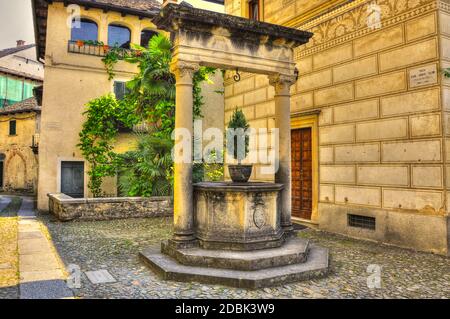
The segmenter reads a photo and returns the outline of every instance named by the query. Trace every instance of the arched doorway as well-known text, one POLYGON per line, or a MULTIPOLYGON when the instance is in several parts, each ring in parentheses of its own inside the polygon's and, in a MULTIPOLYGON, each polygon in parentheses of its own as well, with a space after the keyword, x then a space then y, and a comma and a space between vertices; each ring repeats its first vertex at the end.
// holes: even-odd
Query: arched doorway
POLYGON ((24 160, 21 156, 16 153, 8 160, 7 164, 6 171, 9 172, 7 179, 8 183, 8 187, 14 190, 22 190, 26 189, 26 164, 24 160))

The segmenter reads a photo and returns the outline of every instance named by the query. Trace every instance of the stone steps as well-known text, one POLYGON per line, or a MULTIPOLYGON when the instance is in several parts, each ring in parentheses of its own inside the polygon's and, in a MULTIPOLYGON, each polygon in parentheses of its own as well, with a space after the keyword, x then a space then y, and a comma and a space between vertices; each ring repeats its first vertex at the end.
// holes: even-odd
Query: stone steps
POLYGON ((174 249, 166 243, 163 243, 161 251, 178 261, 181 265, 225 269, 244 270, 258 270, 297 264, 306 262, 308 255, 310 241, 298 238, 292 238, 285 243, 282 247, 278 248, 260 250, 246 251, 208 250, 199 248, 181 249, 174 249))
POLYGON ((246 288, 253 289, 267 287, 316 278, 323 277, 327 275, 329 271, 329 253, 327 249, 311 245, 306 262, 296 264, 252 271, 244 270, 236 270, 182 265, 172 258, 160 252, 159 247, 155 247, 140 254, 141 259, 151 268, 165 280, 171 280, 185 282, 198 282, 206 284, 216 284, 242 288, 246 288))

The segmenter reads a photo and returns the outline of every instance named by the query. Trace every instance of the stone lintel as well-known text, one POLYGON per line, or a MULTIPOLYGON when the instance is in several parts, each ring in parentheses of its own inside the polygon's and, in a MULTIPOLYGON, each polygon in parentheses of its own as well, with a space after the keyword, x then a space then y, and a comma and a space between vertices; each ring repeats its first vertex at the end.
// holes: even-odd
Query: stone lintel
POLYGON ((189 31, 196 33, 212 34, 214 29, 221 28, 228 31, 222 33, 235 40, 257 41, 263 44, 269 43, 274 46, 286 46, 293 48, 307 43, 313 35, 312 33, 269 23, 257 21, 235 16, 199 9, 183 4, 178 5, 169 2, 152 21, 159 29, 171 32, 175 32, 180 30, 189 31))

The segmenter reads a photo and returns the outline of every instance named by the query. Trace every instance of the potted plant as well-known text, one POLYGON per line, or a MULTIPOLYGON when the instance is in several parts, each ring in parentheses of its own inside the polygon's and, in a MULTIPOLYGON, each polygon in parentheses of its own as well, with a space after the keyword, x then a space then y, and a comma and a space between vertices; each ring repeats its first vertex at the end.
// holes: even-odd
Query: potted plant
POLYGON ((228 125, 227 136, 227 148, 228 154, 238 161, 238 165, 229 165, 228 167, 231 179, 236 183, 247 183, 251 176, 253 165, 242 165, 242 161, 246 158, 249 152, 249 136, 245 133, 250 127, 242 110, 236 109, 233 113, 230 121, 228 125))

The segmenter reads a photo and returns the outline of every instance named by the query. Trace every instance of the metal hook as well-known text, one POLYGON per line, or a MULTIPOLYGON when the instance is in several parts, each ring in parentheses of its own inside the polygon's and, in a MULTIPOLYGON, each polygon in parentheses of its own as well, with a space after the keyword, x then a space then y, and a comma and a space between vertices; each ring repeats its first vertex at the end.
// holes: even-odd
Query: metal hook
POLYGON ((233 77, 233 78, 235 82, 239 82, 241 80, 241 76, 239 72, 239 70, 240 69, 236 68, 236 73, 233 77))

